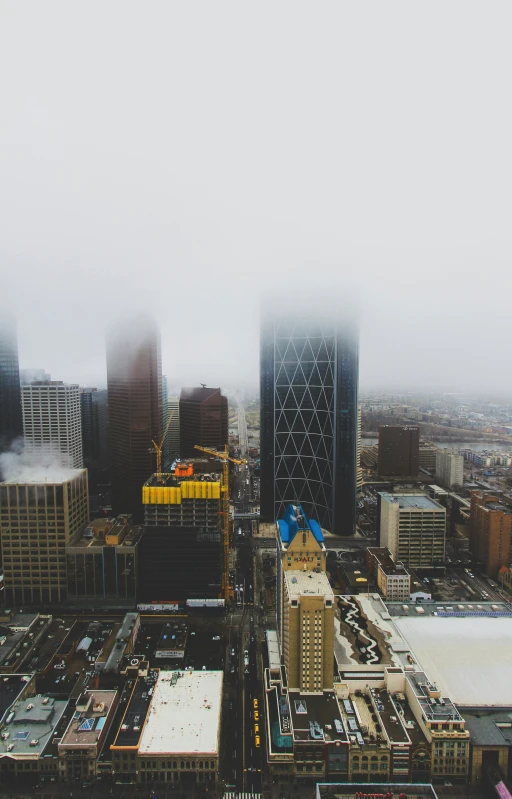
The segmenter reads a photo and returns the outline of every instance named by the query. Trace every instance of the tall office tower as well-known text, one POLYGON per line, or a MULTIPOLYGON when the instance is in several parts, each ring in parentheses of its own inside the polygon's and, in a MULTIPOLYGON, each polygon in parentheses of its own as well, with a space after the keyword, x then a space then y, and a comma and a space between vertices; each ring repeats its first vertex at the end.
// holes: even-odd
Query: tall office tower
POLYGON ((0 452, 9 448, 12 442, 23 435, 23 428, 20 385, 17 339, 15 323, 11 318, 3 316, 0 319, 0 452))
POLYGON ((340 321, 341 312, 312 305, 304 307, 288 300, 279 307, 265 307, 262 319, 260 358, 261 402, 260 421, 261 512, 264 519, 273 520, 282 516, 287 506, 300 500, 307 514, 316 518, 323 527, 338 535, 350 535, 355 532, 358 422, 358 340, 355 326, 346 314, 346 321, 340 321))
POLYGON ((85 464, 89 467, 93 466, 101 468, 105 466, 107 462, 107 402, 108 398, 107 391, 94 388, 82 388, 80 392, 82 436, 83 457, 85 464))
POLYGON ((483 563, 485 574, 496 580, 501 567, 510 565, 512 530, 512 513, 510 507, 501 503, 498 497, 479 491, 471 491, 470 527, 470 549, 473 557, 483 563))
POLYGON ((419 426, 388 425, 379 426, 378 459, 378 474, 384 476, 409 477, 417 475, 419 470, 419 426))
POLYGON ((301 505, 289 505, 282 518, 277 521, 278 533, 276 539, 276 589, 277 627, 280 643, 282 648, 284 573, 289 570, 301 569, 326 571, 326 551, 323 534, 319 524, 316 520, 308 519, 301 505))
POLYGON ((87 470, 75 470, 32 468, 0 484, 0 542, 4 574, 5 602, 23 606, 60 602, 66 598, 67 584, 66 561, 66 546, 89 518, 87 470))
POLYGON ((82 468, 83 464, 81 416, 80 405, 80 391, 78 385, 65 384, 61 381, 31 383, 33 384, 21 386, 25 454, 38 459, 54 459, 66 468, 82 468))
POLYGON ((363 486, 363 475, 361 465, 361 450, 362 428, 362 413, 361 404, 358 407, 358 426, 357 449, 357 490, 360 491, 363 486))
POLYGON ((413 568, 430 568, 443 563, 445 559, 446 509, 438 503, 425 495, 401 494, 391 494, 381 491, 378 495, 378 529, 379 547, 387 547, 393 559, 413 568))
POLYGON ((332 690, 334 669, 334 595, 328 579, 325 573, 301 569, 284 571, 283 600, 282 654, 287 671, 288 689, 311 693, 321 693, 325 690, 332 690))
POLYGON ((155 455, 150 452, 153 440, 159 444, 162 433, 162 387, 160 335, 154 320, 140 316, 111 329, 107 337, 107 370, 109 426, 109 455, 111 474, 113 510, 117 513, 132 513, 135 522, 142 521, 142 486, 155 469, 155 455))
POLYGON ((29 385, 34 382, 47 382, 51 381, 51 375, 41 368, 30 368, 28 369, 20 369, 20 381, 21 385, 29 385))
POLYGON ((454 450, 441 449, 436 454, 436 478, 441 484, 450 488, 457 486, 463 487, 464 475, 464 457, 454 450))
POLYGON ((179 402, 179 397, 173 396, 168 399, 168 407, 169 415, 172 416, 167 435, 167 439, 169 458, 169 467, 180 453, 180 425, 179 402))
MULTIPOLYGON (((168 389, 167 376, 162 374, 162 431, 166 431, 169 420, 168 389)), ((169 462, 168 433, 168 431, 162 447, 162 462, 163 470, 166 472, 170 465, 169 462)))
POLYGON ((179 404, 180 436, 181 457, 193 457, 197 455, 196 445, 217 449, 223 449, 228 442, 228 406, 227 397, 223 396, 220 388, 182 388, 179 404))

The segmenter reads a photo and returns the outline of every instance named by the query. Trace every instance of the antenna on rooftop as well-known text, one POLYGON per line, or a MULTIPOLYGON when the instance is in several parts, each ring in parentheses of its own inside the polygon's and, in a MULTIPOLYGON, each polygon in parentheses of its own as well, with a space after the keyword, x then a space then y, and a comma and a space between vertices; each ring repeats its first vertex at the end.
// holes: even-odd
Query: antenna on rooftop
POLYGON ((202 388, 205 388, 206 386, 206 384, 202 383, 200 384, 202 388))

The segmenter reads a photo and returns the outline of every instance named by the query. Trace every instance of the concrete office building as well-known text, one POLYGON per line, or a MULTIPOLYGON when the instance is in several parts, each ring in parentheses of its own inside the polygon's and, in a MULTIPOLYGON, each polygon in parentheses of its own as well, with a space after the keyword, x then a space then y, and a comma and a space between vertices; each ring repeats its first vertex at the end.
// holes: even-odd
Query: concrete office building
POLYGON ((390 552, 394 560, 412 568, 430 568, 445 561, 446 509, 430 498, 421 494, 392 494, 379 492, 378 526, 380 547, 386 547, 390 552))
POLYGON ((379 427, 378 456, 378 474, 382 476, 395 477, 410 477, 418 475, 419 465, 419 426, 384 425, 379 427))
POLYGON ((107 338, 107 369, 109 424, 109 454, 112 489, 112 505, 115 513, 132 513, 135 522, 142 521, 141 487, 155 468, 155 455, 150 452, 153 440, 159 443, 162 433, 162 386, 160 336, 157 326, 151 319, 140 316, 124 322, 109 331, 107 338))
POLYGON ((472 491, 471 496, 470 521, 470 549, 473 557, 483 563, 485 573, 497 581, 501 567, 510 565, 511 553, 512 511, 510 507, 501 503, 497 496, 480 491, 472 491))
POLYGON ((78 385, 66 384, 61 381, 31 383, 21 387, 24 440, 24 450, 27 455, 43 462, 49 458, 58 462, 65 468, 76 469, 83 468, 82 430, 80 399, 80 390, 78 385))
POLYGON ((282 653, 287 672, 289 689, 307 693, 332 690, 334 671, 333 661, 334 641, 334 595, 325 572, 316 572, 307 570, 288 570, 284 572, 282 623, 282 653))
POLYGON ((456 486, 462 487, 464 480, 464 457, 454 450, 440 449, 436 454, 436 479, 443 485, 451 489, 456 486))
POLYGON ((179 403, 180 443, 180 455, 185 458, 197 456, 198 451, 193 448, 198 445, 214 449, 223 449, 228 442, 228 404, 227 397, 223 396, 220 388, 182 388, 179 403))
POLYGON ((420 442, 419 451, 419 469, 425 469, 433 475, 436 469, 436 463, 438 448, 434 445, 424 442, 420 442))
POLYGON ((375 576, 377 580, 377 585, 385 600, 390 601, 409 601, 411 592, 411 576, 402 563, 396 563, 387 548, 381 548, 373 547, 366 550, 366 559, 368 567, 375 576))
POLYGON ((297 298, 285 297, 282 303, 265 306, 262 317, 260 347, 260 370, 261 514, 265 520, 272 521, 282 516, 287 506, 300 500, 307 514, 318 520, 322 527, 338 535, 351 535, 355 532, 356 514, 358 421, 358 334, 349 314, 329 301, 304 303, 297 298))
POLYGON ((0 452, 8 449, 14 440, 22 436, 23 432, 18 354, 16 328, 14 320, 3 315, 0 321, 0 452))
POLYGON ((81 388, 80 393, 80 398, 82 433, 82 444, 84 464, 89 467, 104 468, 107 464, 107 457, 108 453, 107 444, 108 403, 107 398, 107 391, 94 388, 81 388))
POLYGON ((131 515, 121 515, 117 518, 104 518, 91 521, 83 528, 78 531, 66 547, 67 575, 67 591, 68 601, 101 607, 107 603, 111 606, 121 606, 125 604, 133 604, 136 600, 138 573, 138 547, 144 528, 133 525, 131 515))
POLYGON ((25 480, 10 480, 0 484, 0 542, 4 576, 5 602, 24 606, 38 604, 58 603, 65 599, 67 592, 66 547, 89 519, 87 472, 83 470, 64 470, 52 474, 42 470, 39 474, 35 469, 25 480))

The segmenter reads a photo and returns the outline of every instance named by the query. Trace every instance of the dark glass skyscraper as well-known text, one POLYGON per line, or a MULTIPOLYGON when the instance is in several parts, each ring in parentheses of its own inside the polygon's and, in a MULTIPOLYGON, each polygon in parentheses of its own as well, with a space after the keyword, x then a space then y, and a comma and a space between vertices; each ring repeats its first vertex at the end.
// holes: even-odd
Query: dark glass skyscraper
POLYGON ((260 361, 261 399, 261 514, 267 521, 280 518, 289 504, 301 504, 308 516, 318 519, 322 527, 338 535, 351 535, 355 532, 358 422, 358 338, 356 326, 341 311, 333 313, 332 308, 313 304, 308 308, 296 307, 291 300, 277 308, 263 310, 260 361))
POLYGON ((0 452, 6 450, 15 439, 23 436, 22 410, 16 327, 13 319, 6 316, 0 316, 0 452))
POLYGON ((153 440, 159 444, 162 432, 162 384, 160 334, 156 324, 152 319, 140 316, 111 328, 107 337, 107 367, 109 434, 109 455, 112 489, 112 504, 115 513, 132 513, 135 522, 142 520, 142 486, 155 470, 155 455, 151 452, 153 440))

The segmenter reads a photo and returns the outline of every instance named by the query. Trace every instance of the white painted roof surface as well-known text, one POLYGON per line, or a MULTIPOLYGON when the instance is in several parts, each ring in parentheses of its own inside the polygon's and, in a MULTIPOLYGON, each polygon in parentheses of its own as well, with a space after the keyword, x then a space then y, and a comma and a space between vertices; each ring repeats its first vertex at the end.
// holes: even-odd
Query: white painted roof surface
POLYGON ((143 755, 163 753, 218 755, 221 715, 223 671, 161 671, 155 686, 153 697, 139 746, 139 754, 143 755))
POLYGON ((429 679, 438 685, 443 697, 448 697, 457 705, 479 706, 490 705, 512 705, 512 617, 493 618, 479 617, 395 617, 393 622, 410 646, 429 679))
POLYGON ((334 595, 328 579, 324 572, 317 573, 312 571, 293 570, 289 570, 283 572, 289 597, 307 594, 322 595, 333 599, 334 595))

